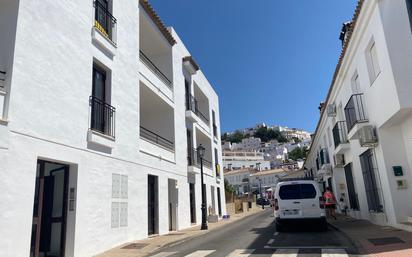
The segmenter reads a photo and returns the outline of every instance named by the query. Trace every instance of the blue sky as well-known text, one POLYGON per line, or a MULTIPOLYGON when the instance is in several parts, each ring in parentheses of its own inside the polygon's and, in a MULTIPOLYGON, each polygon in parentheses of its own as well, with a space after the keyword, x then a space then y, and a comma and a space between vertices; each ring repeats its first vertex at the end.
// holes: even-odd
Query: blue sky
POLYGON ((173 26, 219 95, 222 131, 230 131, 239 128, 249 127, 259 122, 284 125, 314 131, 319 117, 318 105, 326 96, 342 45, 338 39, 342 23, 351 19, 357 0, 255 0, 251 1, 241 0, 150 0, 153 6, 167 26, 173 26))

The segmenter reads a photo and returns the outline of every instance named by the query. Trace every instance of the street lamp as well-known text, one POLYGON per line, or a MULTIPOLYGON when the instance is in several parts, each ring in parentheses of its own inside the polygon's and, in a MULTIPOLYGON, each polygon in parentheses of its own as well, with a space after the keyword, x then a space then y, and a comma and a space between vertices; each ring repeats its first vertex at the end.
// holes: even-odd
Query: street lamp
POLYGON ((197 152, 198 156, 200 159, 201 179, 201 186, 202 202, 201 206, 202 216, 201 230, 207 230, 208 228, 207 222, 206 219, 207 219, 206 212, 206 194, 204 186, 203 171, 203 159, 205 151, 205 148, 204 148, 201 143, 197 148, 197 152))

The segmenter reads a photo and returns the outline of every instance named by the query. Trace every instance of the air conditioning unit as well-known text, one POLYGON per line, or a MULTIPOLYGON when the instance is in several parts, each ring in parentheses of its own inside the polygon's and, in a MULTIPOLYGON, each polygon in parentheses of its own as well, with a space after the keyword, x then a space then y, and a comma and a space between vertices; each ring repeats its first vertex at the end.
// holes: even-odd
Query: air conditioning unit
POLYGON ((329 117, 336 117, 336 105, 334 104, 331 104, 327 105, 326 110, 328 118, 329 117))
POLYGON ((345 162, 344 155, 342 154, 336 154, 334 157, 335 167, 339 168, 343 168, 345 166, 345 162))
POLYGON ((368 125, 361 127, 358 133, 359 137, 359 141, 361 146, 364 147, 376 147, 378 143, 378 140, 375 128, 371 125, 368 125))

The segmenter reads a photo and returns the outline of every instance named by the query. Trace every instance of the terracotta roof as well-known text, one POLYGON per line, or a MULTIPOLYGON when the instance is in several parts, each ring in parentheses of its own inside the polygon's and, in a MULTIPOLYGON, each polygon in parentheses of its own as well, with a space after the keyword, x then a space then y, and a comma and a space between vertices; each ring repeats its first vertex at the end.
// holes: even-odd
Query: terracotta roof
POLYGON ((176 41, 161 19, 157 14, 154 9, 151 5, 148 0, 139 0, 139 2, 152 20, 156 25, 167 40, 172 46, 177 43, 176 41))
POLYGON ((183 62, 189 61, 192 66, 193 66, 196 71, 197 71, 201 68, 199 66, 195 61, 192 56, 187 56, 183 58, 183 62))
MULTIPOLYGON (((356 27, 360 12, 361 12, 365 0, 358 0, 358 2, 350 25, 348 29, 346 39, 343 45, 335 71, 332 80, 331 84, 329 88, 325 103, 326 104, 327 104, 331 95, 331 93, 335 83, 342 64, 343 60, 345 56, 351 40, 353 33, 355 27, 356 27)), ((314 141, 318 133, 319 127, 326 108, 322 108, 319 120, 315 131, 315 135, 312 140, 312 142, 314 141)), ((309 153, 312 149, 313 143, 309 149, 309 153)))
POLYGON ((252 176, 261 176, 265 175, 281 173, 286 173, 291 171, 287 171, 283 169, 273 169, 271 170, 263 170, 259 172, 257 172, 251 175, 252 176))

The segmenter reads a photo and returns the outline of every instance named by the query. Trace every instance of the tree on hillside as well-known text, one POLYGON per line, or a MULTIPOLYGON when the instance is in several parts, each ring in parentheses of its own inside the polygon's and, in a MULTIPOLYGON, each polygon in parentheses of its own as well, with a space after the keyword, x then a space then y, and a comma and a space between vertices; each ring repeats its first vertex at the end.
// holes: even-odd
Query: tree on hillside
POLYGON ((222 136, 222 141, 228 141, 232 143, 239 143, 241 142, 243 138, 245 138, 243 134, 239 131, 235 131, 235 132, 231 134, 225 133, 222 136))
POLYGON ((307 147, 301 147, 303 148, 298 147, 289 152, 288 155, 289 159, 291 159, 295 161, 299 159, 305 159, 308 151, 307 147))
POLYGON ((254 136, 260 138, 262 142, 267 142, 271 140, 275 139, 280 143, 288 142, 288 141, 279 131, 275 130, 265 127, 261 127, 255 132, 254 136))

